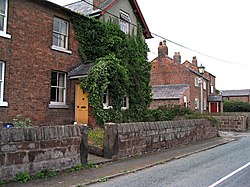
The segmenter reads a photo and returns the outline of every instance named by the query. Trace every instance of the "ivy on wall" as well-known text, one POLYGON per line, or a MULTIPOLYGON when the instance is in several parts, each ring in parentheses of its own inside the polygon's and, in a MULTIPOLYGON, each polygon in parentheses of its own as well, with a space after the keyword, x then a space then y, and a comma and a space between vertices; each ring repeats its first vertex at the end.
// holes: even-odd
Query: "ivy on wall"
POLYGON ((100 125, 106 122, 140 121, 144 118, 145 113, 151 102, 151 93, 152 89, 150 85, 150 77, 151 63, 147 61, 147 57, 148 47, 142 34, 141 29, 138 29, 136 34, 127 35, 121 31, 118 25, 111 21, 106 23, 90 18, 73 16, 72 20, 80 46, 79 51, 84 63, 96 63, 91 69, 87 78, 82 79, 81 83, 81 87, 88 92, 89 104, 94 110, 95 118, 100 125), (112 104, 112 109, 107 110, 103 109, 103 92, 108 88, 112 104), (129 96, 129 110, 121 110, 122 100, 124 96, 129 96))

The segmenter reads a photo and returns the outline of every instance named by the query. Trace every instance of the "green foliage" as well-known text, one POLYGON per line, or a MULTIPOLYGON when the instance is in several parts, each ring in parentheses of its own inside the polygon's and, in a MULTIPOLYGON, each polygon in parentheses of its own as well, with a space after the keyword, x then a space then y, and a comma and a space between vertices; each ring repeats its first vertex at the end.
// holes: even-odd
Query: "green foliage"
POLYGON ((59 173, 55 171, 50 171, 47 169, 40 171, 33 176, 32 175, 32 179, 47 179, 51 177, 57 176, 59 173))
POLYGON ((29 181, 30 179, 31 181, 31 177, 28 172, 20 172, 22 173, 17 173, 14 178, 13 180, 16 182, 25 183, 29 181))
POLYGON ((104 137, 104 129, 102 128, 96 128, 94 129, 89 131, 88 138, 89 141, 91 145, 99 147, 103 147, 104 137))
POLYGON ((184 116, 188 119, 206 119, 210 121, 219 127, 221 124, 221 122, 215 117, 210 114, 206 113, 201 113, 203 114, 196 112, 188 114, 187 114, 184 116))
POLYGON ((13 123, 14 127, 19 128, 25 127, 29 127, 33 124, 31 124, 32 122, 31 118, 27 117, 29 118, 25 118, 21 115, 15 115, 17 116, 13 119, 13 123))
POLYGON ((243 102, 238 100, 225 100, 223 104, 224 106, 224 112, 250 112, 250 103, 243 102))
POLYGON ((92 163, 90 163, 85 165, 81 164, 77 164, 74 166, 66 170, 66 172, 72 172, 79 171, 84 169, 95 168, 98 166, 92 163))
POLYGON ((0 187, 2 187, 9 182, 6 180, 0 180, 0 187))
POLYGON ((137 33, 130 36, 122 32, 117 24, 112 23, 112 21, 106 23, 98 21, 94 19, 83 17, 72 17, 72 20, 80 46, 79 51, 84 63, 94 62, 95 64, 91 69, 87 78, 82 79, 81 88, 88 92, 89 104, 94 110, 95 117, 98 124, 102 125, 106 122, 111 122, 122 121, 126 115, 132 121, 139 121, 143 119, 147 108, 149 107, 151 100, 151 95, 150 76, 151 64, 147 60, 148 47, 144 40, 141 29, 137 29, 137 33), (112 110, 104 110, 102 102, 102 93, 108 88, 112 103, 112 110), (129 97, 129 109, 125 112, 121 110, 122 100, 124 96, 129 97))

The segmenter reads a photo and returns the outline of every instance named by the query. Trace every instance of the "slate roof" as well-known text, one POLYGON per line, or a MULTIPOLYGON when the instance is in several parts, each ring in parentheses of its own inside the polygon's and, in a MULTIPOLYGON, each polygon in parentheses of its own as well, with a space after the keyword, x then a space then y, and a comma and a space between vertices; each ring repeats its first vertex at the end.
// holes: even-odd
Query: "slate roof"
POLYGON ((91 63, 85 64, 84 63, 78 66, 74 69, 72 71, 68 72, 68 75, 69 79, 77 79, 79 78, 88 76, 88 74, 90 70, 90 69, 94 64, 95 63, 91 63))
POLYGON ((235 96, 249 96, 250 94, 250 89, 245 89, 241 90, 224 90, 220 92, 222 92, 222 96, 224 97, 235 96))
POLYGON ((189 88, 189 85, 187 84, 175 84, 173 85, 156 85, 152 87, 153 97, 151 97, 155 100, 164 99, 180 99, 183 95, 185 91, 189 88))
MULTIPOLYGON (((88 2, 87 3, 83 1, 77 1, 77 2, 66 5, 64 7, 72 11, 76 12, 80 14, 91 16, 98 16, 104 14, 116 3, 117 3, 117 0, 107 0, 102 3, 95 11, 93 6, 93 0, 84 0, 88 2)), ((146 39, 150 38, 154 38, 153 37, 148 27, 140 9, 138 4, 136 0, 128 0, 130 3, 133 9, 138 21, 141 25, 143 29, 143 33, 146 39)))
POLYGON ((211 102, 218 102, 222 101, 222 96, 220 95, 217 95, 213 96, 208 96, 208 101, 211 102))
POLYGON ((87 3, 81 0, 64 6, 66 8, 70 9, 72 11, 76 12, 80 14, 87 15, 91 15, 98 12, 101 12, 100 8, 99 10, 94 10, 92 4, 93 4, 93 0, 85 0, 89 3, 87 3))

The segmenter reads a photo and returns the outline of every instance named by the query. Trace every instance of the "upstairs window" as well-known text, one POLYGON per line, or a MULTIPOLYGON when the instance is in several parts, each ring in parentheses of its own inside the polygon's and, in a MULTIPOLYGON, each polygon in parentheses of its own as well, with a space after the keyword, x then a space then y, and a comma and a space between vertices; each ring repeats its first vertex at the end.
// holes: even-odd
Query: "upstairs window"
POLYGON ((122 109, 125 110, 129 108, 129 97, 125 96, 127 97, 123 97, 122 105, 122 109))
POLYGON ((199 85, 199 78, 197 77, 195 77, 195 86, 198 87, 199 85))
POLYGON ((55 17, 54 19, 53 32, 53 46, 56 47, 68 50, 68 22, 59 18, 55 17))
POLYGON ((129 14, 126 13, 122 11, 120 11, 120 28, 125 34, 129 34, 130 30, 130 22, 131 22, 129 14))
POLYGON ((10 38, 12 37, 8 34, 6 34, 7 30, 7 16, 8 4, 8 0, 0 0, 0 36, 8 38, 10 38))
POLYGON ((214 91, 214 87, 215 86, 211 85, 211 92, 213 95, 214 91))
POLYGON ((203 89, 206 90, 206 81, 204 79, 203 84, 203 89))
POLYGON ((65 104, 66 102, 66 74, 61 72, 52 72, 51 75, 51 104, 65 104))

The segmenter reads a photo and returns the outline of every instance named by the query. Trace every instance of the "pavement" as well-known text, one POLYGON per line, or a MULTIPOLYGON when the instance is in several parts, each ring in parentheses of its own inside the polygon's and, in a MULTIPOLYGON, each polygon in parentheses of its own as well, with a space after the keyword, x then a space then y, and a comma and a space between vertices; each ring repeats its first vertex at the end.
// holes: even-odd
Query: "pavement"
POLYGON ((193 144, 183 145, 175 148, 163 150, 156 152, 135 157, 114 161, 93 155, 89 155, 88 162, 96 164, 96 168, 85 169, 80 171, 69 173, 64 173, 58 176, 44 180, 34 180, 24 184, 16 183, 10 183, 5 186, 10 187, 45 187, 49 186, 58 187, 71 187, 86 186, 95 183, 100 182, 104 182, 109 179, 135 172, 158 165, 167 162, 185 157, 203 151, 214 148, 218 146, 226 144, 246 135, 241 133, 236 134, 234 133, 221 133, 221 137, 216 138, 193 144))

